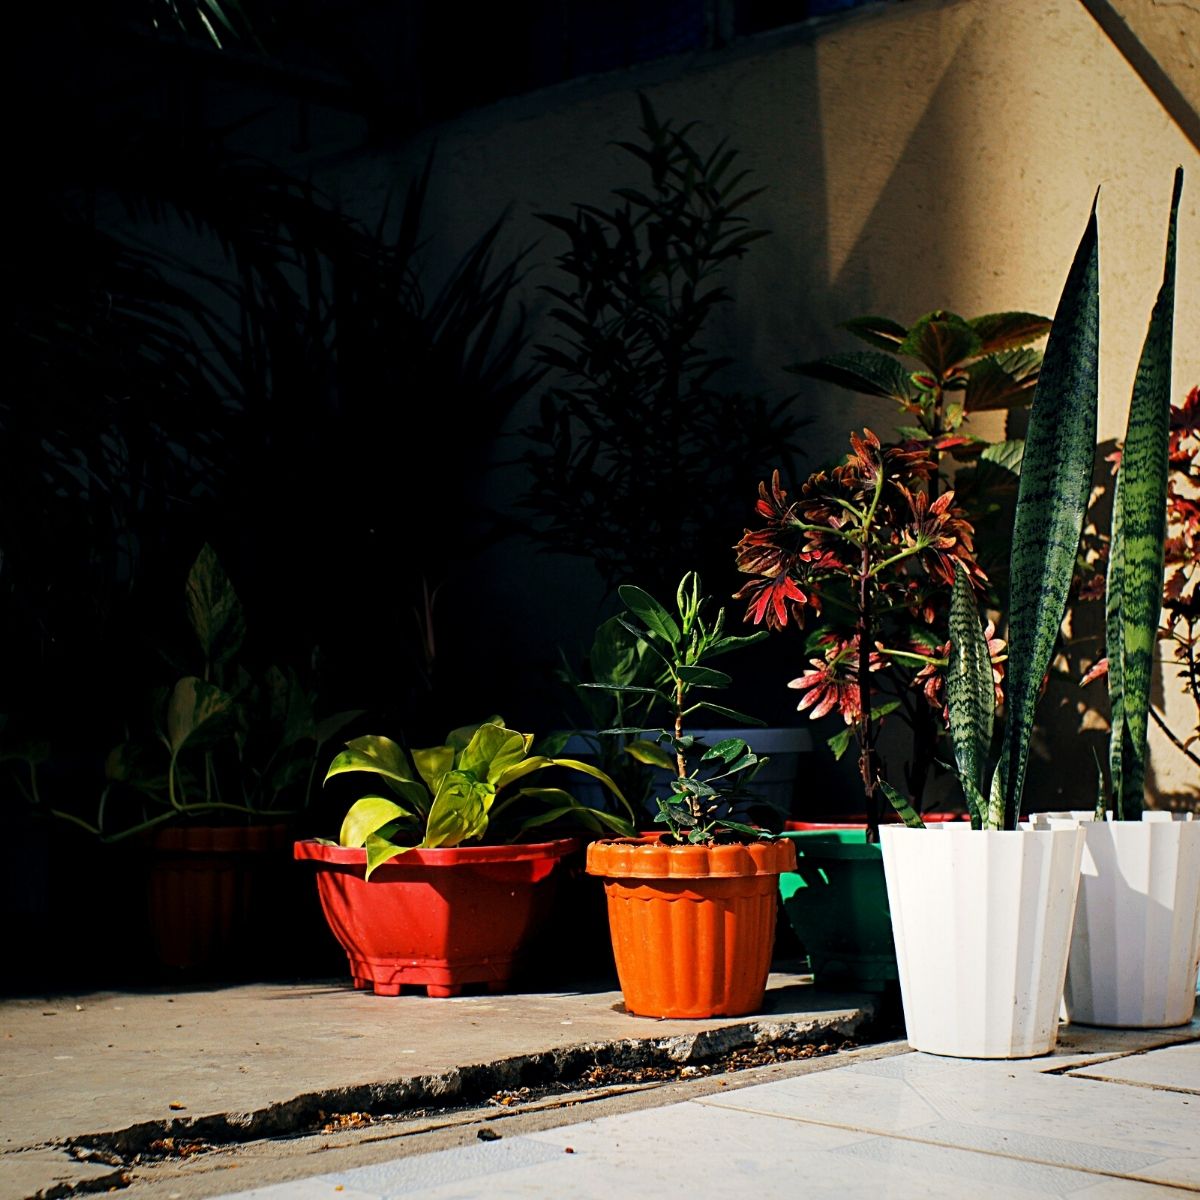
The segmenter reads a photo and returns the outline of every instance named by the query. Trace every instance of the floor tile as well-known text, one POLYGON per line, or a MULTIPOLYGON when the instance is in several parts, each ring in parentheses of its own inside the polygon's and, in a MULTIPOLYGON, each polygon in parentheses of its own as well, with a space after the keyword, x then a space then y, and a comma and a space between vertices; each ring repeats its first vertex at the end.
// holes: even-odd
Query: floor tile
POLYGON ((1200 1096, 1200 1042, 1150 1051, 1080 1068, 1070 1073, 1074 1078, 1085 1075, 1089 1078, 1116 1081, 1181 1091, 1200 1096))

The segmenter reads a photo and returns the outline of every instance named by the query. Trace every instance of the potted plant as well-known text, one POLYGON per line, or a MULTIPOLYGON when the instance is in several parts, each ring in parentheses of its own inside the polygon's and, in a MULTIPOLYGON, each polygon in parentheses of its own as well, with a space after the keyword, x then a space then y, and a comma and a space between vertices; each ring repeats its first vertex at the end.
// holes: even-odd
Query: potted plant
MULTIPOLYGON (((918 1049, 972 1057, 1026 1057, 1054 1048, 1077 894, 1084 829, 1068 820, 1018 824, 1034 712, 1065 609, 1089 493, 1095 449, 1099 318, 1097 229, 1095 206, 1065 284, 1034 399, 1019 488, 1010 564, 1010 638, 1004 727, 995 768, 988 771, 995 696, 988 651, 973 595, 964 578, 955 581, 951 614, 951 654, 945 682, 955 759, 974 828, 930 834, 902 795, 888 785, 883 787, 907 825, 881 830, 909 1041, 918 1049)), ((1150 375, 1171 352, 1161 310, 1152 327, 1152 353, 1144 362, 1150 375)))
MULTIPOLYGON (((762 526, 745 532, 737 547, 737 567, 751 578, 737 595, 748 601, 746 620, 779 631, 813 622, 808 641, 811 669, 788 685, 803 692, 799 707, 813 718, 840 714, 845 727, 829 741, 836 758, 856 744, 864 817, 841 827, 824 821, 794 833, 800 855, 797 871, 780 877, 785 911, 809 955, 818 982, 878 987, 897 977, 878 840, 880 812, 878 737, 885 720, 898 719, 912 730, 912 755, 904 774, 911 793, 919 797, 936 752, 936 727, 926 719, 926 708, 935 719, 944 705, 938 669, 946 660, 945 634, 935 634, 932 623, 944 621, 957 563, 980 590, 987 580, 975 560, 973 530, 953 491, 937 492, 936 458, 918 440, 885 447, 870 430, 851 436, 851 452, 837 467, 812 473, 792 500, 775 473, 769 486, 761 483, 756 508, 762 526)), ((1003 661, 1003 643, 995 638, 990 645, 997 678, 1003 661)))
POLYGON ((211 545, 204 544, 188 573, 185 589, 188 621, 199 653, 197 671, 151 693, 144 719, 129 722, 126 739, 111 750, 104 764, 105 781, 94 817, 52 807, 52 814, 110 844, 136 840, 148 849, 147 908, 151 941, 157 961, 171 969, 228 971, 240 955, 257 965, 263 954, 250 931, 275 923, 260 917, 285 877, 266 878, 285 863, 291 822, 310 805, 319 756, 326 742, 360 714, 353 710, 318 719, 315 694, 294 671, 273 666, 254 674, 245 662, 246 621, 241 601, 211 545))
POLYGON ((627 812, 629 804, 606 774, 587 763, 535 753, 532 735, 511 730, 498 718, 455 730, 438 746, 407 750, 385 736, 369 735, 352 740, 330 765, 325 781, 346 773, 367 773, 379 779, 391 795, 367 794, 348 810, 337 843, 316 839, 295 842, 295 858, 316 864, 318 892, 329 927, 346 952, 354 986, 393 996, 407 986, 423 987, 429 996, 453 996, 469 984, 484 984, 494 992, 508 987, 520 950, 548 909, 554 865, 579 845, 561 832, 632 834, 629 818, 583 805, 560 786, 531 786, 525 781, 535 773, 556 768, 584 774, 605 785, 627 812))
POLYGON ((638 586, 624 585, 618 591, 627 613, 620 619, 649 649, 660 667, 653 684, 596 685, 629 693, 671 713, 668 727, 642 725, 613 729, 612 735, 638 734, 628 749, 641 760, 670 772, 670 791, 657 797, 656 822, 666 827, 660 835, 593 841, 587 852, 587 872, 604 878, 615 961, 627 1011, 644 1016, 696 1017, 745 1014, 761 1006, 774 943, 777 875, 795 864, 794 849, 748 819, 749 797, 745 787, 761 761, 742 738, 726 738, 708 746, 685 728, 690 717, 704 710, 731 720, 753 724, 755 720, 706 698, 706 693, 729 686, 731 676, 709 665, 714 658, 762 638, 762 633, 743 638, 725 634, 723 608, 710 618, 698 575, 688 572, 677 587, 674 613, 638 586))
POLYGON ((1066 1013, 1073 1022, 1120 1027, 1157 1027, 1183 1025, 1193 1017, 1200 952, 1200 823, 1175 813, 1143 811, 1152 675, 1163 601, 1164 567, 1172 436, 1171 373, 1176 231, 1183 176, 1178 171, 1173 189, 1164 278, 1151 318, 1134 385, 1115 489, 1107 581, 1107 655, 1102 673, 1107 675, 1111 714, 1109 758, 1111 797, 1101 796, 1097 821, 1087 821, 1081 887, 1064 992, 1066 1013))

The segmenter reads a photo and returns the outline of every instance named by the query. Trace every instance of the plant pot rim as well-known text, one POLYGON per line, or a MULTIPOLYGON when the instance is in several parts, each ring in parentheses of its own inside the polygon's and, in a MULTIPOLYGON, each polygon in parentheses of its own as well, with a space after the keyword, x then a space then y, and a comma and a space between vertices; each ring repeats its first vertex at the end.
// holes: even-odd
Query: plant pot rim
POLYGON ((587 853, 586 873, 611 878, 670 878, 674 879, 733 878, 760 875, 776 875, 795 868, 796 852, 791 840, 779 840, 713 845, 666 845, 661 842, 635 838, 599 840, 590 844, 587 853))
MULTIPOLYGON (((388 867, 439 867, 520 862, 562 857, 579 848, 583 842, 573 837, 548 840, 544 842, 414 849, 388 860, 388 867)), ((310 861, 338 866, 365 867, 366 849, 330 845, 314 839, 304 839, 294 842, 293 856, 296 861, 310 861)))

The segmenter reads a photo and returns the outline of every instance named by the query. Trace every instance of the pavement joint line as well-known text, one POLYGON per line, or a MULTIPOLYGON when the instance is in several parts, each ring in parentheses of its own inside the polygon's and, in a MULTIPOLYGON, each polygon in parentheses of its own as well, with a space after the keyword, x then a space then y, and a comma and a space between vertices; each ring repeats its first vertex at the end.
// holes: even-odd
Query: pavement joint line
POLYGON ((1123 1182, 1130 1181, 1171 1188, 1189 1194, 1200 1193, 1200 1186, 1187 1183, 1170 1181, 1139 1174, 1107 1170, 1087 1165, 1051 1160, 1027 1154, 1015 1154, 992 1148, 961 1145, 939 1139, 923 1138, 901 1130, 877 1129, 871 1127, 790 1115, 785 1113, 769 1113, 739 1105, 715 1102, 706 1098, 697 1102, 710 1107, 745 1113, 753 1116, 773 1118, 801 1125, 808 1125, 845 1132, 855 1133, 966 1153, 979 1154, 995 1158, 1078 1172, 1123 1182))
POLYGON ((1163 1084, 1087 1073, 1081 1069, 1069 1074, 1065 1078, 1080 1079, 1102 1082, 1116 1085, 1136 1087, 1148 1090, 1193 1096, 1200 1096, 1200 1089, 1189 1088, 1178 1085, 1163 1084))
POLYGON ((1180 1036, 1161 1041, 1153 1045, 1132 1050, 1122 1050, 1095 1056, 1086 1056, 1083 1061, 1046 1068, 1041 1074, 1064 1076, 1101 1065, 1105 1063, 1147 1054, 1151 1052, 1200 1042, 1200 1037, 1180 1036))
MULTIPOLYGON (((317 1132, 328 1117, 341 1113, 363 1113, 375 1116, 399 1116, 420 1108, 464 1108, 474 1106, 499 1091, 530 1086, 551 1087, 579 1079, 587 1069, 603 1066, 631 1069, 718 1063, 739 1051, 785 1045, 798 1046, 855 1039, 869 1033, 873 1013, 865 1009, 855 1018, 827 1021, 809 1017, 797 1020, 760 1019, 663 1038, 635 1038, 583 1043, 397 1080, 350 1085, 305 1093, 246 1112, 227 1112, 143 1121, 121 1129, 73 1135, 39 1144, 38 1148, 113 1155, 119 1162, 155 1152, 155 1143, 187 1141, 226 1146, 317 1132)), ((36 1147, 20 1146, 5 1150, 12 1153, 36 1147)))

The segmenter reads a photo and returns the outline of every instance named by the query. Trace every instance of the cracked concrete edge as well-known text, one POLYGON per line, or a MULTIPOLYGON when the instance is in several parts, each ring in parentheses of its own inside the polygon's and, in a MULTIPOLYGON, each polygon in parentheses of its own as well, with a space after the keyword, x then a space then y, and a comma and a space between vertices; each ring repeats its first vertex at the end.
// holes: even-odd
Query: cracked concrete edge
POLYGON ((741 1049, 776 1044, 802 1044, 830 1035, 853 1039, 870 1030, 877 1013, 868 1005, 829 1018, 816 1015, 792 1019, 776 1017, 753 1018, 723 1027, 679 1035, 592 1041, 398 1080, 363 1083, 306 1093, 247 1112, 226 1112, 137 1123, 121 1129, 74 1135, 39 1145, 9 1148, 0 1159, 23 1151, 54 1148, 80 1154, 82 1166, 90 1152, 111 1155, 110 1166, 153 1148, 153 1143, 169 1138, 227 1145, 289 1135, 312 1128, 336 1112, 399 1114, 426 1107, 470 1105, 506 1088, 570 1081, 595 1064, 628 1067, 704 1063, 741 1049))

